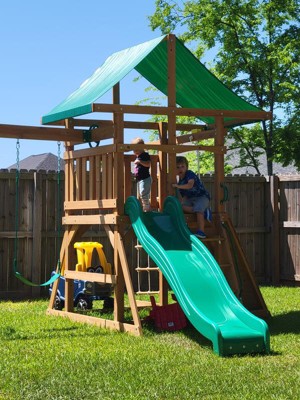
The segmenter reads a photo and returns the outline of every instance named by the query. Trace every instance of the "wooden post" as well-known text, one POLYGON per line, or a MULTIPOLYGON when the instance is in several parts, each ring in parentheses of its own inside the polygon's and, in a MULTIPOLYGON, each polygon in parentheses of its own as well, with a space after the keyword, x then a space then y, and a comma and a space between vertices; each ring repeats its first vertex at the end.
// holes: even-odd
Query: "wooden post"
MULTIPOLYGON (((159 206, 159 210, 162 211, 163 205, 163 203, 167 195, 167 155, 165 152, 159 151, 158 155, 159 165, 159 177, 158 188, 159 206)), ((161 144, 166 144, 167 142, 167 124, 163 122, 159 122, 159 132, 160 140, 161 144)))
MULTIPOLYGON (((117 208, 116 212, 119 216, 124 214, 124 192, 125 194, 124 185, 124 152, 117 152, 114 154, 113 177, 113 197, 117 199, 117 208)), ((114 143, 116 145, 124 143, 124 113, 120 112, 118 113, 114 113, 113 117, 115 130, 114 143)), ((114 104, 119 104, 120 100, 120 88, 118 83, 113 89, 113 98, 114 104)))
POLYGON ((270 243, 269 247, 270 253, 270 262, 271 270, 272 284, 277 285, 280 283, 280 243, 279 220, 279 197, 278 193, 279 185, 279 180, 278 176, 269 176, 270 182, 270 196, 271 216, 270 225, 271 229, 270 236, 270 243))
MULTIPOLYGON (((222 201, 224 194, 221 186, 224 182, 224 154, 214 153, 214 161, 215 171, 214 184, 215 188, 214 199, 214 211, 220 213, 224 212, 224 205, 222 201)), ((225 134, 223 117, 219 116, 215 118, 216 125, 216 129, 215 146, 224 146, 225 138, 225 134)))
MULTIPOLYGON (((117 208, 116 212, 119 216, 124 214, 125 187, 124 189, 124 152, 114 152, 113 169, 113 197, 117 199, 117 208)), ((115 131, 116 133, 114 141, 116 145, 123 143, 124 139, 124 113, 115 113, 114 116, 115 131)))
MULTIPOLYGON (((73 160, 69 160, 65 165, 65 201, 69 201, 74 200, 74 175, 73 160)), ((72 312, 74 308, 74 281, 70 279, 65 279, 65 310, 68 312, 72 312)), ((67 227, 66 232, 65 252, 64 261, 64 266, 65 270, 69 269, 72 262, 71 254, 72 254, 70 247, 72 244, 71 236, 72 238, 72 232, 70 227, 67 227)), ((73 121, 69 119, 65 119, 65 129, 73 129, 73 121)), ((74 149, 70 142, 65 142, 65 147, 66 151, 70 151, 74 149)), ((65 211, 65 215, 69 214, 65 211)))
MULTIPOLYGON (((65 279, 65 310, 68 312, 73 312, 74 308, 74 281, 71 279, 65 279)), ((71 236, 70 232, 70 228, 67 229, 68 234, 68 238, 66 246, 65 259, 64 269, 67 271, 69 270, 72 262, 71 257, 71 248, 70 250, 71 243, 70 236, 71 236)))
MULTIPOLYGON (((42 203, 42 174, 40 173, 34 172, 34 194, 33 213, 34 217, 33 222, 33 248, 32 252, 33 256, 33 265, 32 278, 33 282, 41 282, 41 267, 42 263, 41 260, 42 249, 41 251, 42 213, 43 208, 42 203)), ((40 285, 36 287, 32 287, 32 293, 34 297, 40 295, 41 291, 40 285)))
POLYGON ((114 264, 115 274, 117 277, 117 283, 114 289, 114 321, 119 321, 124 322, 124 297, 125 285, 124 276, 120 260, 119 253, 119 234, 117 225, 114 229, 114 264))
MULTIPOLYGON (((172 107, 175 111, 172 113, 168 112, 168 145, 176 145, 176 114, 175 110, 176 106, 176 39, 174 35, 170 34, 168 36, 168 107, 172 107)), ((172 152, 168 154, 168 162, 169 160, 168 171, 167 195, 174 195, 174 190, 171 185, 176 182, 176 154, 172 152)))
POLYGON ((113 86, 113 104, 120 104, 120 83, 118 83, 113 86))
MULTIPOLYGON (((128 297, 129 302, 132 314, 133 322, 137 329, 139 335, 142 335, 142 330, 140 318, 138 312, 137 306, 132 283, 129 269, 126 256, 124 245, 122 238, 118 231, 116 234, 116 243, 115 243, 117 247, 123 274, 123 279, 126 286, 128 297)), ((124 295, 123 298, 124 300, 124 295)), ((124 308, 124 303, 123 306, 124 308)))
MULTIPOLYGON (((175 111, 172 113, 168 112, 168 145, 176 145, 176 111, 175 113, 176 103, 176 40, 174 35, 170 34, 168 36, 168 107, 172 107, 175 111)), ((160 198, 160 209, 162 209, 163 201, 167 195, 174 195, 174 190, 171 184, 176 182, 176 154, 172 152, 168 152, 168 170, 166 186, 164 189, 163 185, 165 184, 163 179, 160 182, 160 196, 163 195, 163 199, 160 198)), ((165 305, 168 304, 168 284, 160 271, 159 278, 159 300, 161 305, 165 305)), ((160 169, 165 168, 164 162, 163 153, 159 153, 160 165, 160 169)), ((161 141, 163 145, 165 141, 165 133, 162 125, 160 125, 161 131, 161 141)))
MULTIPOLYGON (((124 296, 125 286, 124 275, 120 261, 119 248, 119 232, 120 226, 116 225, 114 228, 114 263, 115 273, 117 277, 117 284, 114 290, 114 321, 124 321, 124 296)), ((113 197, 117 199, 115 215, 124 215, 124 197, 125 193, 124 184, 124 152, 115 152, 113 162, 113 197)), ((124 113, 114 113, 113 118, 115 132, 114 143, 116 146, 124 143, 124 113)), ((118 82, 113 88, 113 104, 120 104, 120 86, 118 82)))

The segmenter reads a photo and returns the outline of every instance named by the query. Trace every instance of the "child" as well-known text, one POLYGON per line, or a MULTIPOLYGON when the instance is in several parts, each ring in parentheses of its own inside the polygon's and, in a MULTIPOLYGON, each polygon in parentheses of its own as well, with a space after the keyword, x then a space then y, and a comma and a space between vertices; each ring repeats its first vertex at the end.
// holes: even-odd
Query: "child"
POLYGON ((188 169, 188 160, 182 156, 176 157, 177 171, 179 178, 178 184, 173 184, 173 187, 179 189, 179 195, 180 193, 182 207, 184 212, 191 213, 195 212, 197 216, 198 229, 195 235, 202 239, 206 238, 206 234, 204 232, 204 214, 209 207, 210 196, 203 184, 197 175, 192 171, 188 169))
MULTIPOLYGON (((143 211, 147 212, 151 210, 150 205, 150 193, 152 181, 149 171, 151 163, 150 160, 150 156, 148 152, 138 150, 134 150, 134 154, 136 155, 135 164, 134 174, 137 182, 138 195, 142 203, 143 211)), ((132 140, 132 144, 144 144, 144 140, 140 138, 136 138, 132 140)))

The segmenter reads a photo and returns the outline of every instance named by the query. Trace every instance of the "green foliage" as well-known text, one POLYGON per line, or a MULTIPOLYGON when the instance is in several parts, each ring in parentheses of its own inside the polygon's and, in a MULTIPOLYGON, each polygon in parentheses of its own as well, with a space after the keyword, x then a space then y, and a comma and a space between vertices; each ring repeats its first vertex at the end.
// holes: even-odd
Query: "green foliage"
POLYGON ((275 160, 281 161, 284 166, 291 164, 294 164, 300 171, 300 106, 298 110, 294 110, 290 115, 285 125, 279 125, 275 132, 277 136, 277 143, 278 145, 275 154, 275 160))
POLYGON ((286 151, 286 136, 299 137, 299 113, 290 111, 299 109, 300 99, 299 93, 300 81, 300 27, 299 23, 300 13, 300 0, 270 0, 266 1, 252 0, 192 0, 188 1, 156 0, 156 9, 153 15, 149 17, 150 25, 153 30, 158 29, 163 33, 173 32, 185 42, 193 45, 197 57, 201 58, 209 50, 214 50, 213 72, 231 89, 251 103, 274 114, 274 121, 262 123, 260 129, 255 126, 250 126, 242 132, 247 136, 242 136, 239 130, 240 139, 237 144, 240 145, 242 164, 252 165, 258 151, 265 150, 269 174, 273 174, 273 163, 275 159, 285 164, 293 162, 300 168, 298 145, 299 141, 294 140, 288 144, 294 147, 290 153, 286 151))
MULTIPOLYGON (((166 399, 170 400, 221 399, 235 400, 272 399, 299 399, 300 341, 299 288, 263 287, 262 293, 272 315, 268 322, 271 336, 271 355, 247 355, 222 358, 214 354, 210 343, 190 326, 181 331, 170 333, 156 333, 151 324, 144 324, 143 337, 135 337, 128 334, 103 329, 90 325, 75 323, 66 318, 50 316, 46 314, 48 300, 13 302, 3 300, 0 304, 0 343, 2 352, 0 366, 0 400, 80 400, 84 399, 107 400, 149 400, 166 399)), ((148 315, 149 309, 144 315, 148 315)))
MULTIPOLYGON (((262 130, 260 124, 256 124, 251 128, 249 128, 244 126, 239 128, 231 129, 228 133, 226 140, 228 150, 239 150, 240 159, 239 164, 235 167, 251 167, 256 170, 256 174, 260 175, 260 166, 259 157, 264 154, 264 144, 262 140, 262 130)), ((230 164, 230 156, 226 157, 226 159, 230 164)))
MULTIPOLYGON (((212 153, 206 152, 196 152, 191 152, 185 153, 185 155, 189 161, 189 168, 198 173, 204 174, 207 173, 214 173, 214 158, 212 153)), ((149 86, 146 90, 147 93, 149 93, 149 97, 141 100, 137 104, 160 105, 166 101, 166 96, 157 96, 158 91, 154 86, 149 86)), ((192 117, 183 116, 179 116, 176 120, 177 123, 185 124, 189 124, 193 123, 196 124, 200 121, 192 117)), ((154 122, 167 122, 167 117, 159 115, 154 115, 150 117, 149 121, 154 122)), ((149 136, 150 141, 155 141, 159 139, 159 132, 151 130, 149 136)), ((209 146, 213 144, 211 139, 209 140, 205 140, 199 141, 194 143, 201 145, 209 146)), ((187 132, 179 132, 179 135, 183 135, 187 132)), ((231 168, 227 166, 228 172, 231 168)), ((151 151, 152 154, 155 154, 155 151, 151 151)))

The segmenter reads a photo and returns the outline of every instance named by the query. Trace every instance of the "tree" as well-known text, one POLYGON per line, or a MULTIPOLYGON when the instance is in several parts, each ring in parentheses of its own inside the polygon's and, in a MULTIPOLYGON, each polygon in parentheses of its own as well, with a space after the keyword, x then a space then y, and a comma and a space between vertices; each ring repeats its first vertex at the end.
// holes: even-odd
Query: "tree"
POLYGON ((273 175, 273 161, 278 161, 286 165, 292 163, 300 169, 300 73, 300 27, 299 23, 300 13, 300 0, 191 0, 187 1, 157 0, 154 14, 149 17, 150 25, 153 30, 159 29, 164 34, 173 32, 186 44, 192 44, 195 49, 194 53, 200 59, 211 49, 215 54, 211 71, 228 87, 251 103, 273 114, 273 120, 233 130, 231 135, 242 153, 243 164, 253 165, 260 149, 266 154, 268 174, 273 175))

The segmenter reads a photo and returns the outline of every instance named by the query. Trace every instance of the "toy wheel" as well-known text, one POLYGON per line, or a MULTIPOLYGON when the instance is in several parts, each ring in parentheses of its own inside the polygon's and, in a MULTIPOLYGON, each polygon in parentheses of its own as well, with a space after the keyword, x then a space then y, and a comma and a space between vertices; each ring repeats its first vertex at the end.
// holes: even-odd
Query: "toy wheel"
POLYGON ((64 306, 64 304, 60 297, 57 295, 56 295, 54 303, 54 309, 58 310, 62 310, 64 306))
POLYGON ((92 309, 92 301, 86 298, 87 297, 80 296, 78 300, 76 306, 78 311, 84 311, 88 309, 92 309))
POLYGON ((111 297, 106 297, 104 300, 103 304, 103 308, 108 309, 112 309, 114 306, 114 299, 111 297))
POLYGON ((103 268, 100 264, 99 266, 95 267, 95 272, 98 273, 103 273, 104 271, 103 272, 103 268))

